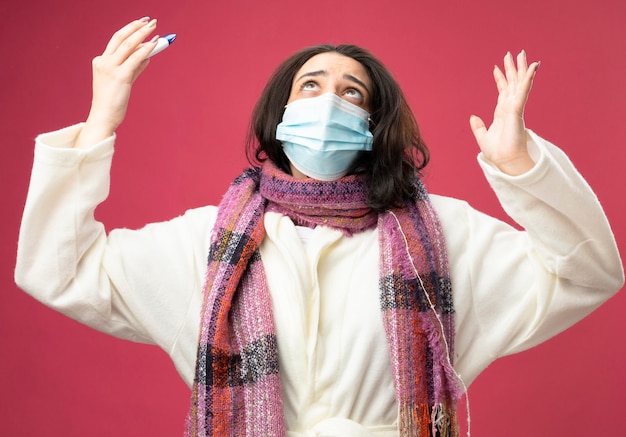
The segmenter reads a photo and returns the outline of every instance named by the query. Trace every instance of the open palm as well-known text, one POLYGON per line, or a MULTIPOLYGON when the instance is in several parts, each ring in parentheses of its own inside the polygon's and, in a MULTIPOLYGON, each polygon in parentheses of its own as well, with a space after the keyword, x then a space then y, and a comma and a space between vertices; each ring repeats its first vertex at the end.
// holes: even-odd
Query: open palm
POLYGON ((540 63, 535 62, 527 66, 526 54, 523 50, 517 57, 517 67, 510 52, 504 57, 504 74, 498 66, 494 67, 494 77, 499 94, 492 124, 487 128, 483 120, 476 116, 470 117, 470 125, 477 142, 484 156, 502 171, 508 174, 515 175, 521 174, 532 168, 533 162, 528 153, 526 145, 527 139, 523 117, 524 109, 532 84, 533 78, 540 63))

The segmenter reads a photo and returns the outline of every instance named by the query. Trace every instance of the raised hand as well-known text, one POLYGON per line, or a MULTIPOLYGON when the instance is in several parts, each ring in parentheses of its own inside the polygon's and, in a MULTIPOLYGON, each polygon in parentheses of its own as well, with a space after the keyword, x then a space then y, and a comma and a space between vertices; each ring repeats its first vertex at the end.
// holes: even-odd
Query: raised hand
POLYGON ((517 67, 510 52, 504 57, 504 74, 497 65, 493 73, 497 88, 499 93, 493 121, 489 127, 477 116, 470 117, 470 125, 477 142, 484 156, 503 172, 512 175, 520 175, 531 169, 534 164, 527 151, 527 135, 523 119, 524 109, 539 63, 535 62, 527 66, 526 54, 523 50, 517 57, 517 67))
POLYGON ((101 55, 94 58, 92 63, 93 75, 93 95, 90 113, 84 126, 73 147, 84 147, 92 145, 112 135, 123 120, 125 116, 133 83, 149 63, 147 56, 156 45, 157 35, 148 42, 144 42, 156 27, 156 20, 150 20, 146 17, 129 23, 114 34, 101 55))

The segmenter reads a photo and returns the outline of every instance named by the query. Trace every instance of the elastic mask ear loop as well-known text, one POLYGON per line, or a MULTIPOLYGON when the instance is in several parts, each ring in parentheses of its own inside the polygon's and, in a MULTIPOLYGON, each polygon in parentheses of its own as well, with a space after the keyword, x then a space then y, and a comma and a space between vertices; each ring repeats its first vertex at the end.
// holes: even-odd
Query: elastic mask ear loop
POLYGON ((429 305, 435 316, 441 328, 441 334, 444 341, 446 353, 446 359, 448 364, 454 373, 457 379, 461 384, 465 393, 467 416, 467 437, 471 435, 471 430, 470 426, 471 422, 469 397, 468 390, 460 374, 456 370, 452 364, 450 359, 448 343, 445 333, 443 324, 437 312, 431 299, 427 292, 420 276, 415 266, 415 264, 410 252, 406 236, 403 231, 398 218, 391 210, 386 211, 392 216, 393 216, 397 223, 404 240, 406 252, 411 262, 411 266, 420 284, 422 290, 428 301, 429 305))

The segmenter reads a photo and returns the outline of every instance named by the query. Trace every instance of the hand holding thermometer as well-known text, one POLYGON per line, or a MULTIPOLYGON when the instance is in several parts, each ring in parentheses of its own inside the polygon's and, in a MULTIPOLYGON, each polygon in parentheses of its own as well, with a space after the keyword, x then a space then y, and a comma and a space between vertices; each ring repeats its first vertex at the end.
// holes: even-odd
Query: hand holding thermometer
POLYGON ((158 37, 157 44, 147 57, 146 59, 152 57, 166 48, 175 40, 176 36, 176 34, 169 34, 159 38, 158 37))

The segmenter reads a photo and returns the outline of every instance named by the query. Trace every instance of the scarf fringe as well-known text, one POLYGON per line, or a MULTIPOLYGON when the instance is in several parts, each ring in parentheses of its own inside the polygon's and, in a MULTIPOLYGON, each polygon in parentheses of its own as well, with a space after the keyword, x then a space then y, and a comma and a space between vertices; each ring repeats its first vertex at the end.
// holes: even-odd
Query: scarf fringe
POLYGON ((456 408, 447 403, 441 403, 437 404, 432 407, 426 404, 422 403, 414 406, 407 404, 401 406, 399 412, 399 423, 400 437, 459 437, 460 433, 458 423, 456 408))

